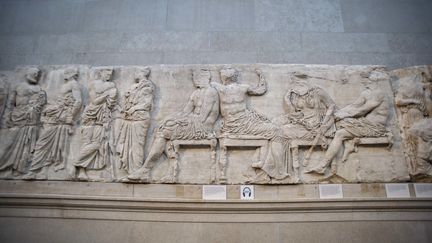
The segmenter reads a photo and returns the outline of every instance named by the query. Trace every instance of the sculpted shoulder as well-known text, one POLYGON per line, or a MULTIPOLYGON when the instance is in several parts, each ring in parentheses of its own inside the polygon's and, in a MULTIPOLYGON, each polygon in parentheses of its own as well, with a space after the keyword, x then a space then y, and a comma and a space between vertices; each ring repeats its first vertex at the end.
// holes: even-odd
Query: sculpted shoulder
POLYGON ((381 89, 378 88, 373 90, 372 89, 371 93, 374 99, 380 101, 381 101, 385 100, 387 96, 381 89))
POLYGON ((66 91, 75 90, 73 89, 78 89, 80 88, 78 82, 75 80, 72 80, 68 81, 68 82, 63 85, 65 86, 63 86, 66 91))
POLYGON ((206 95, 213 97, 218 96, 218 92, 217 91, 214 87, 210 86, 206 89, 206 95))

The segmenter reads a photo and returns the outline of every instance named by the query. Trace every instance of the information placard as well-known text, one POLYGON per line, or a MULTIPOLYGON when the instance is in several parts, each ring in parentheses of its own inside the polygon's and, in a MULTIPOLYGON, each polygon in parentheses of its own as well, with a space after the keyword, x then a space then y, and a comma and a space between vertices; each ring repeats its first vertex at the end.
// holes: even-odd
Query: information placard
POLYGON ((343 194, 342 185, 340 184, 329 184, 327 185, 319 185, 319 195, 321 199, 334 199, 343 198, 343 194))
POLYGON ((226 186, 224 185, 203 185, 202 190, 202 199, 207 200, 226 200, 226 186))
POLYGON ((414 186, 416 197, 421 198, 432 198, 432 183, 415 183, 414 186))
POLYGON ((404 183, 396 183, 392 184, 385 184, 387 198, 409 198, 410 196, 410 194, 408 184, 404 183))

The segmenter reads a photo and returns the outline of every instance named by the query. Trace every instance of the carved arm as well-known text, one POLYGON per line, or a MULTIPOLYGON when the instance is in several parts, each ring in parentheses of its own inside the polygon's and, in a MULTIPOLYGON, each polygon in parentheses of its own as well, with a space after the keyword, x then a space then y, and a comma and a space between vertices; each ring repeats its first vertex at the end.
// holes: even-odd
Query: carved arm
POLYGON ((257 96, 265 94, 267 91, 267 83, 265 78, 261 70, 257 69, 256 72, 259 78, 259 80, 258 85, 254 88, 249 87, 247 91, 248 94, 251 95, 257 95, 257 96))

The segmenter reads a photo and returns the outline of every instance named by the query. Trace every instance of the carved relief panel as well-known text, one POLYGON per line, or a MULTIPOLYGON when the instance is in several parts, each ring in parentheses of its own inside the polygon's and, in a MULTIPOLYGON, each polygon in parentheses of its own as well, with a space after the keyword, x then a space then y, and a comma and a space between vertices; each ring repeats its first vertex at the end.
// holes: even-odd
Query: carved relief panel
POLYGON ((139 183, 180 183, 203 184, 213 183, 242 184, 286 184, 332 182, 385 182, 410 180, 410 176, 421 175, 427 178, 430 174, 430 135, 430 78, 424 72, 407 81, 402 71, 390 73, 379 66, 273 65, 217 65, 155 66, 146 67, 130 66, 109 67, 61 66, 25 67, 1 77, 2 137, 13 138, 0 142, 0 177, 9 179, 48 180, 76 180, 139 183))

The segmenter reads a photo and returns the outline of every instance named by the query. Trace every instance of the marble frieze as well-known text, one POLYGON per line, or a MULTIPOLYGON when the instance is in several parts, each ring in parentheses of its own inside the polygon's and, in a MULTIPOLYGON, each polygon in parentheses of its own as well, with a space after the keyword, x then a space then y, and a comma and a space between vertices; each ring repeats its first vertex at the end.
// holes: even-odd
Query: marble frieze
POLYGON ((432 66, 418 66, 389 71, 384 66, 356 66, 250 64, 246 65, 173 65, 141 66, 89 66, 85 65, 49 66, 19 66, 15 70, 0 72, 0 179, 94 181, 129 183, 230 184, 288 184, 432 181, 432 66))

